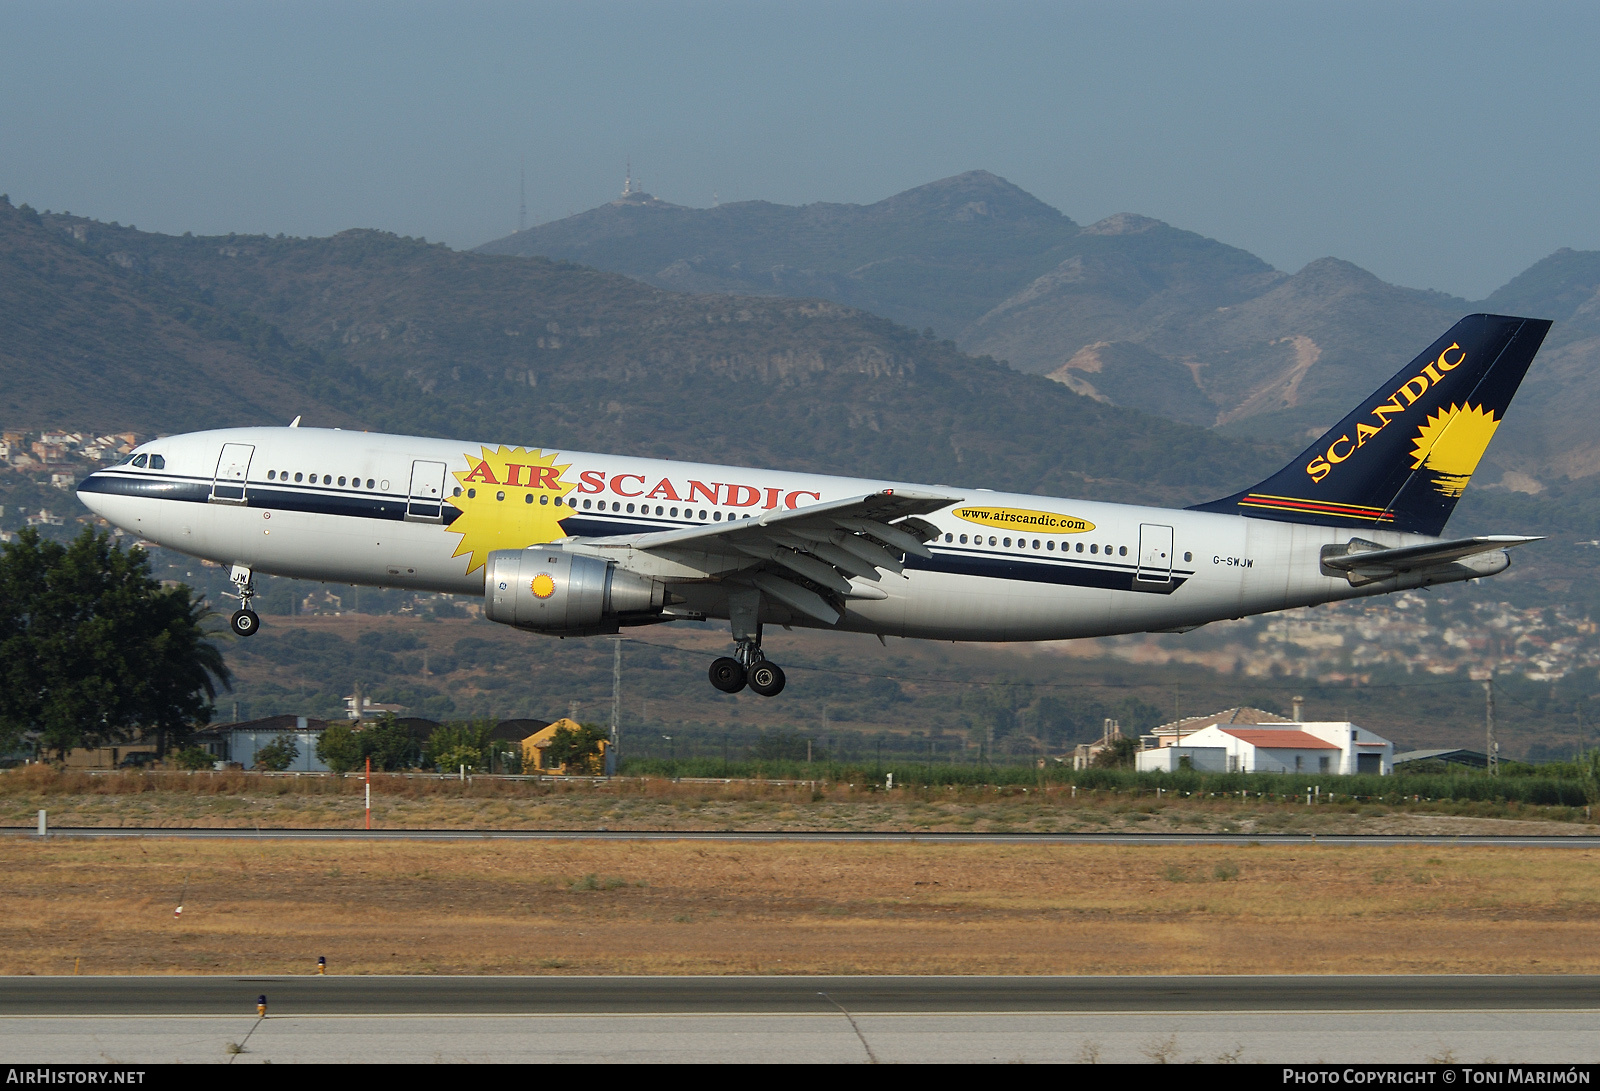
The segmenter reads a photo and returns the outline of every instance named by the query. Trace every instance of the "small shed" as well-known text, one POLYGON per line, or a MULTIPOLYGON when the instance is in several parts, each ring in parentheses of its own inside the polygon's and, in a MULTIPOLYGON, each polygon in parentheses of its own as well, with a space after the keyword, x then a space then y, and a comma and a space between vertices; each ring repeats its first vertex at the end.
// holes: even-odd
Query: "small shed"
POLYGON ((1195 746, 1180 744, 1163 746, 1140 752, 1136 756, 1136 769, 1141 772, 1176 772, 1180 770, 1191 770, 1205 772, 1224 772, 1228 770, 1228 754, 1226 748, 1221 746, 1195 746))

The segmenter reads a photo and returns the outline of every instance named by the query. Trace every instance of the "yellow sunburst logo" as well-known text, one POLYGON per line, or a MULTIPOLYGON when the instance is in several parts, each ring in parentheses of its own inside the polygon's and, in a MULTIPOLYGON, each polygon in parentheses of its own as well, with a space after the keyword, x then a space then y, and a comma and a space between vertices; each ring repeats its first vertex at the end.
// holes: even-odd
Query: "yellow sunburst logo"
POLYGON ((560 479, 569 465, 555 465, 557 455, 519 447, 510 449, 502 445, 495 452, 482 447, 482 458, 466 455, 470 469, 453 475, 460 484, 448 501, 462 512, 447 528, 463 536, 453 556, 470 555, 469 574, 484 566, 489 551, 525 547, 565 536, 560 521, 570 513, 564 499, 576 486, 560 479))
POLYGON ((1472 474, 1495 433, 1499 422, 1492 411, 1478 406, 1452 404, 1427 418, 1414 441, 1412 470, 1425 466, 1440 475, 1433 483, 1436 490, 1447 496, 1458 497, 1462 495, 1472 474))
POLYGON ((547 599, 555 593, 556 585, 553 576, 548 573, 540 573, 531 581, 530 588, 532 594, 537 598, 542 600, 547 599))

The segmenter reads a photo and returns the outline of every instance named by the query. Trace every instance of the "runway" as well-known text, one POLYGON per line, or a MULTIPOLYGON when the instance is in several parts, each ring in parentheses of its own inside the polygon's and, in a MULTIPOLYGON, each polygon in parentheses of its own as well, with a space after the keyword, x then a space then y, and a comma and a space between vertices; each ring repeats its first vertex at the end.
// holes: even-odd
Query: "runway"
POLYGON ((285 978, 0 978, 0 1056, 13 1063, 56 1063, 525 1062, 1081 1062, 1232 1061, 1330 1063, 1509 1062, 1584 1064, 1600 1060, 1600 977, 1238 977, 1113 978, 878 977, 712 978, 285 978), (268 997, 269 1018, 257 1020, 255 1002, 268 997))
MULTIPOLYGON (((1006 833, 834 831, 704 831, 520 830, 350 830, 315 828, 74 827, 50 827, 48 837, 117 839, 122 838, 242 839, 362 841, 551 840, 763 842, 864 842, 945 844, 1211 845, 1228 846, 1271 845, 1487 845, 1510 847, 1600 849, 1600 835, 1476 835, 1143 833, 1006 833)), ((35 827, 0 826, 0 835, 36 838, 35 827)))
POLYGON ((1600 975, 1360 976, 1257 976, 1041 977, 968 976, 616 977, 508 976, 0 977, 0 1015, 211 1015, 254 1012, 257 995, 267 994, 273 1015, 408 1015, 737 1014, 858 1013, 1184 1012, 1257 1011, 1600 1010, 1600 975))

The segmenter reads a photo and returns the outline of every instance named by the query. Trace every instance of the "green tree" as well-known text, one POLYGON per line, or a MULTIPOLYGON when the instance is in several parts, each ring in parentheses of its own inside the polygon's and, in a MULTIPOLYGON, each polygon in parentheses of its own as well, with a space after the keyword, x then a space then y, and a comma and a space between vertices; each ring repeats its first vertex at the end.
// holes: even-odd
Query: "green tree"
POLYGON ((293 735, 282 734, 257 750, 254 757, 254 765, 258 768, 275 772, 281 772, 288 769, 299 756, 299 747, 293 735))
POLYGON ((323 731, 315 749, 316 756, 333 772, 342 774, 352 770, 362 763, 364 757, 362 743, 357 732, 346 722, 333 722, 323 731))
POLYGON ((1136 739, 1125 736, 1112 740, 1110 746, 1096 754, 1094 765, 1100 768, 1130 769, 1135 767, 1138 750, 1138 743, 1136 739))
POLYGON ((147 555, 137 547, 125 550, 107 534, 87 529, 68 545, 44 540, 31 528, 0 549, 0 741, 12 746, 23 731, 39 731, 42 746, 62 756, 74 747, 108 745, 128 740, 138 730, 156 733, 158 754, 164 754, 170 737, 180 738, 210 719, 217 690, 230 684, 230 673, 203 625, 210 615, 203 600, 184 585, 165 587, 151 576, 147 555))
POLYGON ((493 756, 494 760, 493 764, 498 767, 499 771, 507 774, 518 775, 524 772, 523 763, 524 759, 520 743, 510 744, 497 744, 497 751, 493 756))
POLYGON ((364 726, 359 735, 364 756, 370 756, 374 767, 385 771, 397 771, 411 768, 417 765, 420 759, 419 747, 408 729, 398 722, 393 713, 385 713, 375 722, 364 726))
POLYGON ((202 747, 196 746, 188 746, 177 752, 172 760, 180 768, 188 770, 198 770, 211 768, 215 762, 214 756, 202 747))
POLYGON ((464 765, 469 771, 487 769, 487 752, 491 744, 492 722, 482 721, 447 723, 440 725, 429 737, 426 748, 426 763, 434 766, 441 772, 455 772, 464 765))
POLYGON ((576 730, 566 727, 559 727, 554 733, 544 751, 544 764, 546 768, 565 766, 566 773, 598 773, 602 751, 602 744, 608 737, 608 731, 591 725, 580 725, 576 730))

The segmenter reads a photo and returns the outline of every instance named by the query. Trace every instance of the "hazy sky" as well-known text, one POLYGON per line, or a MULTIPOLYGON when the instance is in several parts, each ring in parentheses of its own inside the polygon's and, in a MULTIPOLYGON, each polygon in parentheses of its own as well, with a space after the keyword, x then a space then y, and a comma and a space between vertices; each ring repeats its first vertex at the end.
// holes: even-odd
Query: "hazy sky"
POLYGON ((168 232, 321 234, 372 226, 468 248, 516 229, 519 166, 525 156, 530 224, 592 207, 617 196, 627 158, 650 193, 688 206, 740 200, 869 202, 968 169, 994 170, 1083 223, 1131 210, 1244 247, 1287 271, 1326 254, 1347 258, 1394 282, 1478 298, 1556 247, 1600 248, 1600 4, 1365 3, 793 3, 79 4, 0 2, 0 189, 15 201, 168 232))

